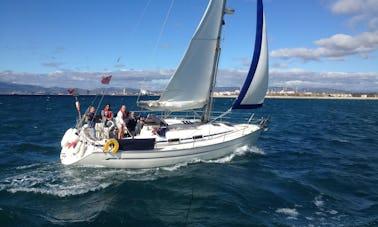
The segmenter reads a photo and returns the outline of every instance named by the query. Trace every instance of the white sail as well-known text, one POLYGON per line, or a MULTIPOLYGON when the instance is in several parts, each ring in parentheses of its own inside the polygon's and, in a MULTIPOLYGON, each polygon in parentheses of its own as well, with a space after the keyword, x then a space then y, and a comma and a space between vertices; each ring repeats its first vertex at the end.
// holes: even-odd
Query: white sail
POLYGON ((223 19, 225 4, 226 0, 211 0, 208 5, 205 13, 199 25, 181 62, 159 100, 139 101, 138 106, 153 110, 176 111, 201 108, 206 104, 209 99, 210 91, 212 84, 214 73, 214 66, 216 63, 219 49, 218 45, 223 19))
POLYGON ((253 58, 247 77, 238 97, 233 105, 232 109, 247 109, 261 107, 264 101, 268 86, 268 79, 269 75, 268 66, 268 50, 266 30, 265 19, 263 8, 262 0, 257 0, 257 20, 256 33, 255 46, 253 58))

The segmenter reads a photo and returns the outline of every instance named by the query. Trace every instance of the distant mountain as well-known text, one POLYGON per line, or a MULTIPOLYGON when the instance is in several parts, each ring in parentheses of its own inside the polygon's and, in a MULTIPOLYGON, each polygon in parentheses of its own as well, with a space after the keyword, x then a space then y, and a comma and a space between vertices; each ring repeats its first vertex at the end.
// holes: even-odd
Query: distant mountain
POLYGON ((28 94, 32 93, 33 94, 48 93, 55 90, 57 88, 47 88, 39 86, 29 85, 16 84, 10 83, 0 82, 0 94, 28 94))
MULTIPOLYGON (((63 95, 68 94, 68 88, 54 87, 48 88, 40 86, 31 85, 17 84, 10 83, 0 82, 0 94, 5 95, 11 95, 9 94, 16 95, 42 95, 46 94, 53 95, 63 95)), ((109 94, 128 94, 126 95, 138 94, 139 90, 137 89, 129 89, 131 88, 124 89, 109 87, 110 88, 88 90, 86 89, 75 89, 78 94, 85 95, 102 94, 100 93, 109 94)))
POLYGON ((344 90, 325 88, 300 88, 296 89, 284 87, 269 87, 268 90, 271 91, 275 92, 284 91, 296 91, 301 93, 305 92, 322 93, 352 93, 344 90))
POLYGON ((215 87, 214 91, 216 92, 220 92, 231 91, 240 90, 240 88, 238 87, 215 87))
MULTIPOLYGON (((0 82, 0 94, 5 95, 14 95, 12 94, 21 95, 64 95, 68 94, 67 88, 56 87, 48 88, 40 86, 29 85, 0 82)), ((76 89, 76 92, 81 95, 107 94, 110 95, 139 95, 139 89, 126 88, 124 89, 112 87, 107 88, 95 89, 91 90, 83 89, 76 89)), ((296 91, 300 93, 306 92, 321 93, 351 93, 351 92, 341 90, 324 88, 303 88, 297 89, 281 87, 268 87, 269 91, 273 92, 286 91, 296 91)), ((231 91, 240 90, 240 87, 215 87, 214 92, 224 92, 231 91)), ((162 91, 146 91, 150 95, 159 95, 162 91)), ((352 92, 357 93, 359 92, 352 92)))

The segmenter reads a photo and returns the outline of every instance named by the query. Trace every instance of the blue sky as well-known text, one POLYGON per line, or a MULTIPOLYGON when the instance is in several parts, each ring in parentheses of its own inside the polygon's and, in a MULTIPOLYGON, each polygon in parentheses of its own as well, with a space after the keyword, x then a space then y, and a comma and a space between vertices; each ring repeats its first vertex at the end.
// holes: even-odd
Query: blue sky
MULTIPOLYGON (((180 60, 195 29, 207 5, 207 0, 116 0, 102 1, 80 0, 0 0, 0 82, 6 82, 47 86, 72 87, 89 89, 104 86, 99 83, 102 74, 113 74, 110 86, 153 89, 158 90, 164 88, 180 60)), ((264 0, 267 24, 270 56, 270 86, 293 88, 331 88, 354 91, 378 91, 378 0, 264 0)), ((226 16, 226 25, 223 31, 222 51, 217 82, 217 86, 239 86, 247 72, 253 50, 256 4, 256 0, 228 0, 228 6, 235 9, 235 14, 226 16)))

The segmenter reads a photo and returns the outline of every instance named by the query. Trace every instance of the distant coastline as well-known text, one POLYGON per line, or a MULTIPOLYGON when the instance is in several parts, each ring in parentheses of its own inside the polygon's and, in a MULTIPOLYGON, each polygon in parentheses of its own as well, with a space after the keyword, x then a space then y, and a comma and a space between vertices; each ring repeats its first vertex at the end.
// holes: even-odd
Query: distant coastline
POLYGON ((271 95, 267 95, 266 98, 273 99, 328 99, 351 100, 378 100, 378 97, 352 97, 354 96, 349 97, 345 96, 345 97, 324 96, 285 96, 271 95))
MULTIPOLYGON (((269 94, 265 97, 268 99, 326 99, 353 100, 378 100, 378 96, 370 96, 372 97, 366 96, 344 96, 336 97, 338 96, 320 95, 311 95, 313 96, 305 95, 269 95, 269 94)), ((215 98, 235 98, 238 96, 236 95, 217 95, 219 96, 215 96, 215 98)))
MULTIPOLYGON (((378 96, 370 96, 372 97, 366 96, 344 96, 336 97, 338 96, 320 95, 315 95, 311 96, 307 95, 267 95, 266 98, 269 99, 325 99, 346 100, 378 100, 378 96)), ((32 93, 34 94, 18 93, 15 93, 11 94, 0 94, 0 96, 71 96, 70 94, 38 93, 39 94, 32 93)), ((236 95, 215 95, 214 98, 235 98, 238 96, 236 95)), ((134 94, 106 94, 104 95, 111 96, 138 96, 140 95, 134 94)), ((80 96, 92 96, 99 95, 101 94, 80 94, 80 96)), ((158 97, 159 95, 155 94, 157 95, 147 95, 149 96, 153 96, 158 97)))
MULTIPOLYGON (((279 87, 272 87, 268 90, 266 98, 287 99, 340 99, 363 100, 378 100, 378 91, 370 92, 352 92, 329 89, 294 89, 279 87)), ((38 86, 18 84, 15 84, 0 82, 0 95, 55 95, 62 96, 69 95, 67 88, 57 87, 47 88, 38 86)), ((162 91, 146 90, 141 90, 133 88, 119 88, 109 87, 101 89, 99 88, 91 90, 83 89, 74 89, 76 94, 83 96, 103 95, 112 96, 160 96, 162 91)), ((212 97, 219 98, 236 98, 240 92, 240 88, 230 87, 216 87, 212 97)))
MULTIPOLYGON (((348 100, 378 100, 378 97, 342 97, 324 96, 287 96, 271 95, 267 95, 266 98, 269 99, 329 99, 348 100)), ((227 96, 221 95, 219 96, 215 96, 215 98, 235 98, 238 96, 233 95, 227 96)))
MULTIPOLYGON (((314 92, 304 91, 282 90, 269 90, 267 93, 266 98, 279 99, 339 99, 362 100, 378 100, 378 92, 363 93, 359 93, 337 92, 314 92)), ((236 98, 239 94, 239 90, 234 90, 236 91, 214 92, 214 97, 222 97, 227 98, 225 97, 236 98)))
MULTIPOLYGON (((267 93, 266 98, 275 99, 338 99, 361 100, 378 100, 378 93, 341 93, 343 92, 337 93, 333 93, 323 92, 319 93, 315 92, 291 92, 293 91, 285 92, 273 92, 271 91, 267 93)), ((214 92, 214 97, 227 98, 236 98, 239 94, 239 90, 232 92, 214 92)))

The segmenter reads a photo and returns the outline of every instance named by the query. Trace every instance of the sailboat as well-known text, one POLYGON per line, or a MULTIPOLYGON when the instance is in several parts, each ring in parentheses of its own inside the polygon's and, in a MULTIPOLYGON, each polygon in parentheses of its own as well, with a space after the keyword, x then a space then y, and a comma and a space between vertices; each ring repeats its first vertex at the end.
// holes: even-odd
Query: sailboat
POLYGON ((138 100, 136 105, 153 112, 160 111, 166 114, 162 116, 150 114, 144 120, 140 133, 134 136, 121 139, 112 138, 110 131, 115 129, 114 125, 105 128, 101 123, 96 123, 96 138, 91 137, 87 124, 68 129, 64 135, 61 144, 62 148, 60 156, 62 164, 67 165, 101 166, 115 168, 148 168, 170 166, 180 163, 201 160, 211 160, 223 157, 231 153, 236 149, 246 144, 251 145, 255 144, 260 134, 266 127, 267 120, 263 118, 258 122, 252 123, 250 118, 247 122, 234 124, 218 120, 235 109, 250 109, 262 107, 268 86, 268 52, 265 19, 262 0, 257 0, 257 22, 254 54, 248 74, 239 95, 230 108, 224 113, 217 117, 212 118, 212 97, 217 73, 220 54, 220 37, 225 15, 233 13, 233 9, 226 8, 226 0, 210 0, 204 14, 176 71, 158 100, 138 100), (193 111, 194 117, 190 119, 178 117, 169 113, 178 111, 193 111), (202 110, 202 116, 196 111, 202 110))

